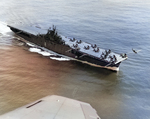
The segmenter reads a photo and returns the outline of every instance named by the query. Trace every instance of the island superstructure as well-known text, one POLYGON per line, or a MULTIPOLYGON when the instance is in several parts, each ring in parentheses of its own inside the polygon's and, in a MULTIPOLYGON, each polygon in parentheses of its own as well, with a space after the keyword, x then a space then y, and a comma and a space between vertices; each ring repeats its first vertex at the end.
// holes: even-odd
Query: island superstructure
POLYGON ((27 31, 22 30, 24 29, 17 28, 13 26, 8 25, 9 28, 19 36, 23 38, 27 41, 37 45, 41 47, 43 47, 47 49, 55 52, 62 55, 69 57, 74 60, 91 65, 97 67, 105 68, 110 70, 117 71, 119 70, 119 66, 121 62, 127 59, 127 55, 125 54, 118 54, 113 52, 109 49, 106 50, 101 48, 95 44, 88 43, 74 38, 68 37, 62 35, 58 35, 57 30, 56 32, 56 27, 53 26, 52 28, 48 29, 47 33, 43 34, 36 34, 30 33, 27 31))

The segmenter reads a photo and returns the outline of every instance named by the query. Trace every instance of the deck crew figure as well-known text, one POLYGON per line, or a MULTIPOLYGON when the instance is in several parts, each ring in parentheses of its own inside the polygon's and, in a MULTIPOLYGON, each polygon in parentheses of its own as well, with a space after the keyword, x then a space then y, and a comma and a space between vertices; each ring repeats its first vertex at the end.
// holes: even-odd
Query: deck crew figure
POLYGON ((117 59, 115 55, 113 55, 113 58, 114 62, 117 62, 117 59))
POLYGON ((90 46, 93 48, 96 48, 98 46, 95 44, 90 46))

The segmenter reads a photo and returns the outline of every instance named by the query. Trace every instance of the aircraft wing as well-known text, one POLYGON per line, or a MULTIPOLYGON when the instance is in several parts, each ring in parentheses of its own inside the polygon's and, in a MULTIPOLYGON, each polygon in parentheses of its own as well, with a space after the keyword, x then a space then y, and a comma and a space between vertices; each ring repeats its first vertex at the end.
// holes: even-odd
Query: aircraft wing
POLYGON ((48 96, 39 100, 36 101, 32 103, 17 109, 7 113, 0 116, 0 119, 100 119, 100 118, 97 114, 96 110, 93 108, 92 108, 90 104, 75 100, 60 96, 52 95, 53 96, 48 96))

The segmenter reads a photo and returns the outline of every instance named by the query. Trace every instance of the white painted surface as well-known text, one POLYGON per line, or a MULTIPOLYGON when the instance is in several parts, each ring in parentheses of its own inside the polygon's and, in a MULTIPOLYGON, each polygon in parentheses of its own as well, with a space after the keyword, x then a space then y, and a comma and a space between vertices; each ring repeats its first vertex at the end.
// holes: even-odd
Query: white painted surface
POLYGON ((75 100, 59 96, 51 95, 53 96, 48 96, 39 100, 36 101, 28 105, 22 107, 10 112, 0 116, 0 119, 100 119, 100 118, 97 114, 95 110, 95 109, 92 108, 90 104, 75 100))

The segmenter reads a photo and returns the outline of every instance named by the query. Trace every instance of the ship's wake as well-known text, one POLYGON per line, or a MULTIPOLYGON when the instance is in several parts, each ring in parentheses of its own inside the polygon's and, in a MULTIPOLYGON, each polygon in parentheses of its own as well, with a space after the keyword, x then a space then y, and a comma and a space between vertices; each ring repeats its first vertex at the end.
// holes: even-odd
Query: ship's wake
POLYGON ((50 57, 50 59, 54 60, 63 61, 68 61, 71 59, 67 58, 66 58, 57 54, 49 52, 34 46, 33 44, 27 43, 28 46, 30 46, 29 51, 32 52, 40 54, 43 56, 50 57))
POLYGON ((10 36, 6 33, 11 32, 10 28, 8 27, 7 27, 6 23, 0 21, 0 36, 10 36))
MULTIPOLYGON (((25 43, 21 42, 21 43, 16 44, 20 46, 25 44, 29 47, 29 51, 32 52, 37 53, 43 56, 48 57, 53 60, 64 61, 68 61, 71 59, 62 56, 56 53, 52 52, 51 51, 44 48, 42 48, 36 45, 26 42, 25 43)), ((5 40, 5 42, 11 39, 15 39, 19 41, 22 41, 20 38, 12 36, 13 35, 8 33, 12 32, 8 26, 7 28, 7 24, 3 22, 0 21, 0 37, 1 41, 5 40)), ((5 46, 4 48, 4 46, 0 46, 0 49, 3 49, 7 47, 5 46)), ((6 43, 7 45, 11 43, 6 43)), ((5 45, 4 42, 3 45, 5 45)), ((2 45, 2 43, 0 44, 1 45, 2 45)))
POLYGON ((9 27, 7 27, 6 23, 0 21, 0 50, 10 50, 10 47, 8 46, 11 46, 11 41, 9 40, 13 37, 10 35, 10 32, 12 32, 9 27))

